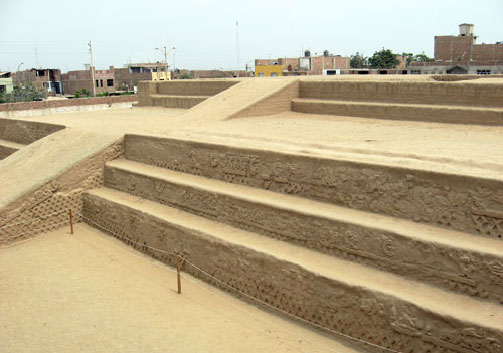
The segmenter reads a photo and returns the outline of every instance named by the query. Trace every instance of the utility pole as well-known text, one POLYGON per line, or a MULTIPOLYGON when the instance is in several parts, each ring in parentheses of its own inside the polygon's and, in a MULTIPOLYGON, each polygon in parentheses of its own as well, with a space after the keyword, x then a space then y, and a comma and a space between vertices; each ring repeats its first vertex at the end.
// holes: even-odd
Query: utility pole
MULTIPOLYGON (((238 32, 239 26, 237 19, 236 22, 236 41, 237 65, 237 70, 239 70, 239 30, 238 32)), ((238 75, 239 77, 239 74, 238 75)))
POLYGON ((94 67, 93 56, 92 44, 91 41, 89 41, 88 46, 89 46, 91 63, 90 69, 91 73, 91 88, 93 96, 94 97, 96 96, 95 81, 94 67))
POLYGON ((167 57, 168 59, 168 53, 173 50, 176 50, 176 46, 175 48, 174 46, 168 50, 165 45, 163 48, 164 50, 159 49, 161 48, 154 48, 155 50, 159 50, 164 56, 164 61, 166 73, 167 77, 169 72, 168 62, 167 57))

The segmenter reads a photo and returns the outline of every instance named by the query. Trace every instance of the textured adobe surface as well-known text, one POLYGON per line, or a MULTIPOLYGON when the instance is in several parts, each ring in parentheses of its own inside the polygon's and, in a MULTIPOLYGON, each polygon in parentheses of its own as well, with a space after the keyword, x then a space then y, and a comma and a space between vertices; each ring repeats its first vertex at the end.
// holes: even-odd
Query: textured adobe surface
MULTIPOLYGON (((77 181, 76 175, 96 172, 98 186, 103 181, 101 171, 105 164, 105 187, 85 193, 83 211, 86 216, 128 239, 181 254, 224 282, 299 317, 374 343, 405 352, 500 352, 503 344, 503 308, 500 288, 503 280, 503 178, 501 127, 384 120, 390 118, 416 120, 434 104, 435 121, 459 111, 459 119, 478 109, 484 113, 501 108, 501 81, 475 78, 469 82, 437 82, 429 78, 335 78, 244 79, 185 112, 158 109, 138 110, 115 115, 52 118, 72 127, 40 140, 0 163, 13 168, 10 181, 0 167, 0 180, 13 191, 0 190, 1 211, 14 205, 8 222, 33 209, 38 201, 63 189, 55 181, 61 174, 77 181), (350 98, 361 103, 383 105, 382 115, 357 117, 316 115, 290 111, 292 102, 307 100, 345 101, 350 98), (107 163, 122 153, 122 146, 96 159, 95 169, 84 163, 125 134, 125 159, 107 163), (42 167, 48 156, 58 164, 42 167), (37 192, 42 184, 53 189, 37 192)), ((93 183, 71 184, 64 196, 79 195, 93 183)), ((142 83, 147 102, 153 94, 161 94, 152 83, 142 83)), ((199 81, 191 81, 185 96, 197 97, 199 81)), ((173 258, 157 255, 142 246, 136 247, 173 266, 173 258)), ((175 89, 178 83, 165 83, 165 89, 175 89)), ((486 121, 483 114, 476 119, 486 121)))
POLYGON ((45 123, 28 121, 9 119, 0 119, 0 139, 1 139, 21 144, 29 144, 55 132, 65 128, 65 126, 45 123))
POLYGON ((386 214, 496 238, 503 238, 503 202, 503 180, 476 178, 466 175, 445 174, 437 172, 328 159, 298 155, 284 154, 261 150, 239 149, 228 146, 154 137, 127 135, 125 139, 126 143, 126 158, 169 169, 266 189, 319 200, 358 209, 386 214))
MULTIPOLYGON (((472 348, 477 350, 497 353, 503 344, 503 338, 501 310, 485 304, 471 302, 472 308, 465 307, 467 314, 445 320, 444 314, 455 315, 451 310, 453 302, 445 302, 441 313, 421 306, 427 303, 433 304, 434 290, 431 289, 432 298, 426 298, 421 304, 408 301, 425 289, 419 285, 402 283, 402 289, 396 286, 394 294, 379 292, 379 288, 383 289, 393 284, 392 280, 375 274, 376 288, 364 268, 351 268, 343 264, 333 267, 332 261, 319 254, 316 261, 307 260, 310 256, 304 250, 292 248, 269 241, 254 239, 252 234, 247 234, 188 216, 175 210, 169 210, 131 196, 102 190, 87 194, 84 199, 84 211, 87 217, 118 234, 143 244, 180 254, 196 265, 233 287, 302 318, 361 339, 403 351, 412 352, 471 352, 472 348), (311 268, 315 263, 331 265, 324 270, 311 268)), ((171 256, 157 256, 148 249, 133 245, 137 249, 148 253, 173 266, 175 259, 171 256)), ((186 265, 184 270, 213 284, 219 285, 186 265)), ((445 300, 459 300, 445 294, 445 300)))
POLYGON ((503 282, 501 278, 503 259, 503 242, 468 235, 367 213, 353 211, 289 196, 278 195, 272 192, 215 181, 124 160, 106 164, 104 186, 112 188, 239 228, 311 248, 325 253, 370 265, 384 270, 435 284, 454 291, 503 303, 503 294, 499 289, 503 282), (468 241, 471 246, 464 246, 468 241))

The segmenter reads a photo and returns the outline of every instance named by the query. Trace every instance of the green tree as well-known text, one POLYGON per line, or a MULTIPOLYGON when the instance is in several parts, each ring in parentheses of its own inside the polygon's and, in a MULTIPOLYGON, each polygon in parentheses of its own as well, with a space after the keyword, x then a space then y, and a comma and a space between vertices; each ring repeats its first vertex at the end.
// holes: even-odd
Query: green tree
POLYGON ((350 56, 350 67, 353 68, 366 68, 368 65, 368 58, 364 56, 358 52, 356 52, 356 53, 350 56))
POLYGON ((43 99, 47 96, 47 91, 38 88, 31 82, 27 82, 20 86, 15 86, 12 92, 7 94, 3 94, 0 98, 0 103, 28 102, 31 101, 39 101, 43 99))
POLYGON ((381 51, 376 51, 368 60, 372 68, 376 68, 389 69, 394 67, 399 64, 399 60, 397 59, 395 54, 393 54, 391 50, 383 48, 381 51))
POLYGON ((412 61, 414 61, 414 55, 413 53, 409 53, 403 52, 402 55, 406 57, 406 66, 409 66, 412 61))
POLYGON ((422 54, 418 54, 414 56, 414 60, 412 61, 421 62, 431 62, 435 59, 428 57, 423 51, 422 54))

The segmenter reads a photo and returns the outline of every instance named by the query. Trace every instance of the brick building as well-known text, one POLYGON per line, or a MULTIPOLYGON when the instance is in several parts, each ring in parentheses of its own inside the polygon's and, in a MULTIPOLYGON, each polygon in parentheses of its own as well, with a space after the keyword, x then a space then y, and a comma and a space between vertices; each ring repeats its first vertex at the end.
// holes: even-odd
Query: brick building
POLYGON ((147 80, 171 80, 171 73, 166 68, 165 64, 161 63, 138 63, 136 64, 129 64, 122 68, 116 68, 115 71, 116 89, 123 91, 136 91, 136 87, 138 87, 140 81, 147 80))
POLYGON ((451 35, 445 36, 435 36, 434 51, 434 61, 421 63, 413 62, 408 69, 409 73, 414 74, 503 74, 503 42, 488 44, 484 43, 480 44, 476 43, 477 37, 474 33, 474 24, 464 24, 459 25, 460 34, 456 36, 451 35))
MULTIPOLYGON (((93 89, 91 83, 91 72, 89 68, 85 70, 79 70, 69 71, 65 74, 62 75, 63 90, 65 94, 69 94, 73 95, 77 91, 84 89, 88 90, 91 93, 93 89)), ((95 81, 94 82, 95 90, 96 94, 107 92, 115 92, 116 90, 115 84, 114 67, 110 66, 108 70, 94 70, 95 81)))
POLYGON ((62 77, 60 69, 38 69, 32 68, 32 69, 21 71, 16 72, 13 76, 14 85, 20 86, 27 82, 32 82, 37 88, 41 89, 45 89, 50 94, 63 94, 62 81, 62 77))
POLYGON ((296 58, 261 59, 255 59, 255 76, 266 76, 268 72, 274 73, 276 76, 278 69, 270 70, 275 65, 280 65, 282 68, 282 76, 309 75, 327 75, 340 74, 341 70, 346 70, 350 68, 350 58, 331 54, 326 49, 322 55, 316 56, 311 56, 310 50, 306 50, 304 57, 296 58), (266 65, 267 69, 263 67, 261 67, 266 65))

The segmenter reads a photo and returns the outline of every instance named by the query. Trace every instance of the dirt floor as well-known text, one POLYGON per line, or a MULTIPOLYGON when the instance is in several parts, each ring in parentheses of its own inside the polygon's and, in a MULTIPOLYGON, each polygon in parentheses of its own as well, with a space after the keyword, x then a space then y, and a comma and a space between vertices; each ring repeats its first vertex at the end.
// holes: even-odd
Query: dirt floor
POLYGON ((0 248, 0 353, 27 352, 188 352, 331 352, 352 353, 360 351, 343 345, 323 335, 238 300, 225 293, 187 275, 182 280, 182 295, 176 293, 176 275, 171 268, 147 257, 111 237, 82 223, 75 225, 75 235, 70 235, 67 227, 9 247, 0 248))

